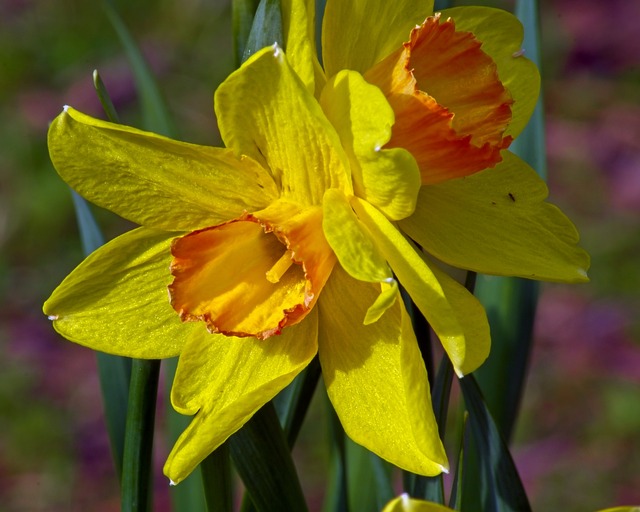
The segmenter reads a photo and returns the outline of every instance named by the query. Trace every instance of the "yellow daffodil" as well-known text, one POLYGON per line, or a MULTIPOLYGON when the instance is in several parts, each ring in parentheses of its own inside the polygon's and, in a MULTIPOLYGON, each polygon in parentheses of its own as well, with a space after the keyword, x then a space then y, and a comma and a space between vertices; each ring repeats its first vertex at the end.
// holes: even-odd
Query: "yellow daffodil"
POLYGON ((502 160, 501 153, 525 126, 536 104, 540 82, 536 66, 523 56, 524 50, 520 47, 523 36, 522 25, 509 12, 487 7, 461 7, 433 13, 433 1, 402 0, 391 3, 367 0, 355 0, 351 2, 327 1, 323 19, 322 44, 323 72, 315 56, 313 29, 313 3, 303 0, 284 0, 288 42, 306 57, 296 63, 298 72, 319 95, 326 82, 344 69, 356 70, 383 91, 395 113, 393 132, 387 147, 402 147, 410 150, 419 163, 423 185, 433 184, 468 175, 493 166, 502 160))
POLYGON ((402 494, 388 503, 381 512, 454 512, 451 508, 435 503, 413 498, 410 498, 408 494, 402 494))
MULTIPOLYGON (((371 76, 398 73, 390 66, 367 73, 379 59, 366 57, 360 67, 335 63, 327 78, 310 57, 309 12, 305 5, 292 2, 283 19, 291 63, 277 46, 257 52, 219 87, 214 100, 221 134, 227 149, 198 146, 94 119, 67 107, 48 132, 51 158, 62 178, 86 198, 142 226, 98 249, 64 280, 44 306, 56 329, 70 340, 106 352, 140 358, 180 357, 171 397, 175 409, 194 418, 173 449, 164 470, 176 484, 294 378, 318 353, 328 394, 345 429, 352 439, 404 469, 431 476, 448 468, 430 403, 426 372, 407 313, 398 295, 398 279, 434 328, 460 377, 477 368, 488 355, 490 340, 486 316, 479 302, 419 249, 414 241, 436 258, 459 267, 490 273, 569 281, 586 280, 587 255, 577 247, 577 231, 558 209, 545 202, 545 184, 515 156, 503 151, 501 164, 478 173, 498 157, 473 164, 473 148, 464 156, 464 172, 450 165, 433 180, 418 145, 408 144, 393 129, 408 112, 396 112, 393 94, 371 76)), ((509 138, 487 129, 486 143, 502 150, 509 138)), ((389 46, 380 39, 371 49, 358 42, 346 55, 389 46)), ((454 125, 452 131, 472 145, 477 140, 454 125)), ((517 126, 517 95, 512 95, 511 121, 517 126)), ((382 2, 369 2, 375 9, 386 10, 382 2)))

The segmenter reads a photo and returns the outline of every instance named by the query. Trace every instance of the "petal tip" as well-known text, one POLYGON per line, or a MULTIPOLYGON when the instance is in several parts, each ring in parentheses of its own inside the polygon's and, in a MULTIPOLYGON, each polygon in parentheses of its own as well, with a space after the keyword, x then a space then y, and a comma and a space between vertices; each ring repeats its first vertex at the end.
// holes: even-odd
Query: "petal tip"
POLYGON ((178 484, 175 482, 171 479, 169 479, 169 485, 171 486, 175 486, 178 484))

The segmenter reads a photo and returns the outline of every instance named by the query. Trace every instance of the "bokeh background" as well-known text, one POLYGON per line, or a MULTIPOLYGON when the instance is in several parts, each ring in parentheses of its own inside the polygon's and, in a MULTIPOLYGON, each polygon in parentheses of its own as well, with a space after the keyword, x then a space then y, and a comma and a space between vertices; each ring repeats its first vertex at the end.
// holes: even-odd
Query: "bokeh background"
MULTIPOLYGON (((543 73, 551 197, 575 222, 592 257, 591 284, 577 286, 543 285, 532 364, 513 451, 535 510, 587 511, 619 504, 640 504, 640 40, 637 36, 640 2, 633 0, 542 0, 543 73)), ((0 370, 0 511, 119 511, 118 489, 105 430, 94 354, 59 338, 41 312, 41 302, 82 257, 70 194, 49 163, 46 146, 46 128, 65 103, 99 117, 102 111, 92 89, 92 71, 98 68, 124 123, 141 126, 139 104, 128 62, 99 2, 76 0, 0 0, 0 370)), ((212 93, 233 67, 229 2, 222 0, 139 0, 135 2, 114 1, 152 67, 182 140, 205 144, 220 145, 212 109, 212 93)), ((306 426, 297 459, 303 470, 303 482, 315 502, 322 497, 322 470, 328 464, 319 438, 325 435, 320 420, 319 427, 306 426)), ((95 212, 109 239, 131 226, 104 211, 95 212)), ((168 485, 161 475, 156 480, 156 510, 167 510, 168 485)), ((160 409, 157 457, 160 466, 168 450, 162 441, 163 416, 160 409)))

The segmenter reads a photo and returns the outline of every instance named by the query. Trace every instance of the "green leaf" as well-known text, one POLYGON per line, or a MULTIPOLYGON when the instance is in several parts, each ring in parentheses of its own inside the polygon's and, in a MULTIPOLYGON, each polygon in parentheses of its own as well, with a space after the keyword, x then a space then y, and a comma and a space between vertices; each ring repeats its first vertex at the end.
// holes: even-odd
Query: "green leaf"
POLYGON ((310 404, 321 374, 321 370, 318 357, 316 356, 307 367, 294 379, 292 383, 279 393, 273 400, 274 405, 287 440, 288 446, 292 449, 296 440, 310 404))
POLYGON ((246 61, 251 55, 263 48, 277 43, 280 47, 284 49, 284 41, 282 25, 282 14, 279 0, 261 0, 256 11, 251 30, 243 53, 242 62, 246 61))
POLYGON ((104 0, 103 5, 105 12, 117 35, 124 49, 132 69, 136 85, 142 105, 143 127, 147 130, 168 136, 174 135, 175 129, 168 113, 154 77, 149 67, 134 40, 111 1, 104 0))
POLYGON ((258 411, 240 430, 230 437, 228 441, 233 462, 247 490, 256 509, 260 512, 305 511, 307 507, 286 440, 273 405, 270 401, 258 411))
POLYGON ((482 390, 500 431, 508 442, 511 438, 518 414, 520 402, 524 387, 531 347, 533 329, 539 286, 537 282, 520 279, 479 275, 476 290, 476 295, 486 309, 492 333, 492 347, 488 360, 474 373, 482 390))
POLYGON ((466 437, 468 414, 466 411, 462 420, 462 427, 460 433, 460 438, 458 455, 456 463, 456 470, 454 474, 454 479, 452 483, 449 503, 449 507, 455 510, 461 510, 461 499, 463 492, 462 483, 464 479, 464 458, 466 450, 467 436, 466 437))
MULTIPOLYGON (((234 488, 231 467, 230 454, 228 443, 224 443, 207 457, 200 465, 203 481, 206 500, 207 510, 218 512, 233 512, 233 490, 234 488)), ((187 510, 200 510, 203 508, 193 506, 187 510)))
POLYGON ((394 498, 396 494, 392 485, 392 478, 393 466, 372 452, 368 452, 369 458, 369 464, 373 475, 372 482, 372 487, 375 491, 376 503, 376 510, 382 510, 386 504, 394 498))
POLYGON ((480 475, 465 473, 466 478, 473 481, 473 485, 478 485, 478 475, 484 491, 482 503, 468 500, 464 497, 465 506, 471 506, 470 510, 482 510, 486 512, 525 512, 531 510, 525 491, 506 443, 500 433, 488 409, 473 375, 468 375, 458 380, 460 385, 469 414, 469 424, 475 445, 478 451, 478 458, 480 466, 480 475))
POLYGON ((121 504, 123 512, 144 512, 152 510, 153 490, 152 480, 153 458, 153 446, 155 411, 160 364, 160 360, 145 360, 133 359, 131 378, 124 450, 121 504))
MULTIPOLYGON (((545 180, 547 174, 545 136, 543 109, 543 96, 541 91, 536 107, 528 124, 520 135, 509 148, 524 160, 545 180)), ((524 35, 523 46, 526 56, 540 67, 540 41, 539 8, 537 0, 516 0, 515 13, 524 26, 524 35)))
POLYGON ((322 510, 325 512, 348 512, 350 509, 348 491, 349 493, 347 460, 346 447, 346 435, 338 417, 325 391, 323 396, 328 418, 329 443, 330 455, 331 459, 328 483, 322 510))
POLYGON ((383 509, 388 502, 396 496, 391 484, 391 468, 393 467, 365 448, 357 444, 346 436, 345 441, 346 470, 348 490, 349 510, 363 512, 368 511, 375 512, 383 509))
POLYGON ((93 77, 94 86, 100 102, 109 120, 114 123, 119 123, 119 117, 98 71, 99 70, 94 70, 93 77))
MULTIPOLYGON (((432 388, 432 402, 439 431, 442 436, 446 431, 446 425, 450 394, 453 378, 453 368, 447 356, 444 356, 441 362, 432 388)), ((427 477, 419 475, 413 475, 413 478, 409 480, 412 486, 407 489, 412 497, 424 499, 435 503, 444 504, 444 485, 443 476, 439 475, 435 477, 427 477)))
POLYGON ((246 46, 253 23, 254 17, 259 1, 260 0, 232 0, 231 9, 232 7, 232 19, 233 33, 234 51, 236 66, 239 67, 242 62, 246 46))

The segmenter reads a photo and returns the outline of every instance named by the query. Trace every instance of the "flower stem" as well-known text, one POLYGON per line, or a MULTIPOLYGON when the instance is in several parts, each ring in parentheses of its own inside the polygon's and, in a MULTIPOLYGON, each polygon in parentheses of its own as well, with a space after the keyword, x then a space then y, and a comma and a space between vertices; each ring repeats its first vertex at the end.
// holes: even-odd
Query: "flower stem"
POLYGON ((230 452, 228 443, 224 443, 213 452, 200 464, 205 496, 206 500, 207 510, 219 512, 231 512, 233 509, 233 482, 231 468, 230 452))
POLYGON ((142 512, 151 510, 152 498, 152 452, 154 428, 155 411, 160 364, 159 360, 145 360, 133 359, 125 438, 121 503, 123 512, 142 512))

